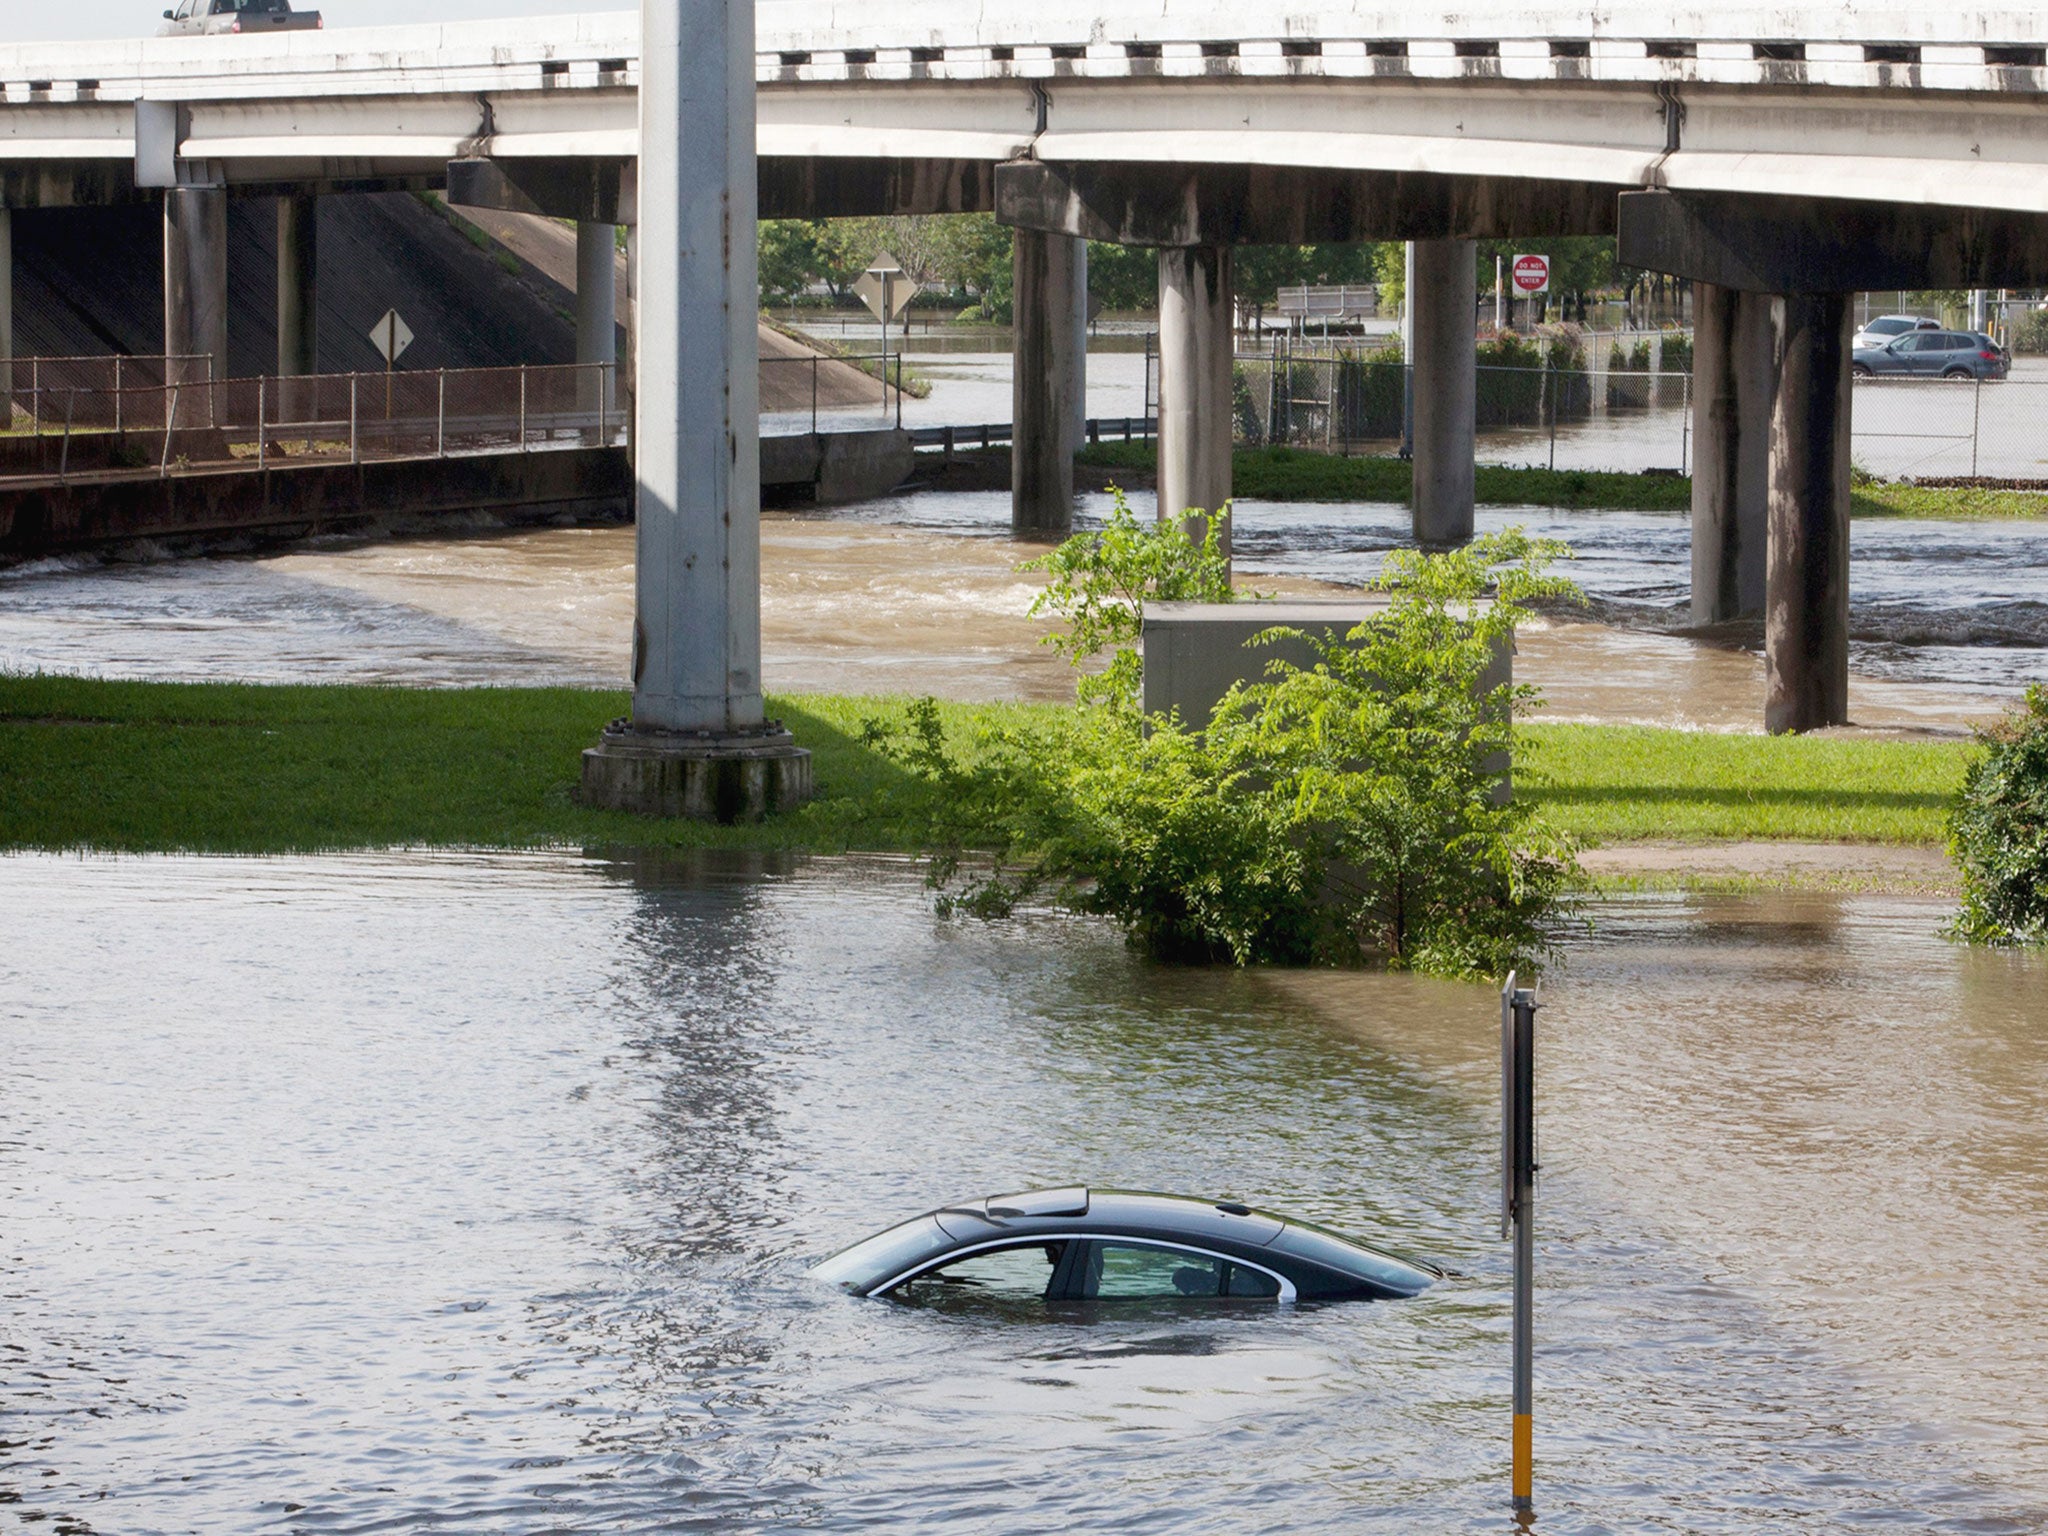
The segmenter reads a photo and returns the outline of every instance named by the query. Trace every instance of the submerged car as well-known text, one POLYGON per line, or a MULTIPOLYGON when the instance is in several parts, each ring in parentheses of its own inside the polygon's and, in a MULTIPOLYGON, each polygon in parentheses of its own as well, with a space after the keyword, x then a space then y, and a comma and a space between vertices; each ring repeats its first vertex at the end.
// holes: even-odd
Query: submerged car
POLYGON ((1981 333, 1923 329, 1902 334, 1880 347, 1857 347, 1852 354, 1851 372, 1854 377, 1865 378, 1874 376, 1932 378, 1956 381, 1977 379, 2002 380, 2010 373, 2010 354, 1991 337, 1981 333))
POLYGON ((915 1301, 973 1296, 1008 1301, 1065 1302, 1210 1299, 1297 1301, 1406 1298, 1419 1294, 1446 1273, 1434 1266, 1382 1251, 1323 1228, 1239 1204, 1153 1193, 1073 1187, 1000 1195, 938 1208, 865 1239, 817 1265, 812 1273, 856 1295, 915 1301))

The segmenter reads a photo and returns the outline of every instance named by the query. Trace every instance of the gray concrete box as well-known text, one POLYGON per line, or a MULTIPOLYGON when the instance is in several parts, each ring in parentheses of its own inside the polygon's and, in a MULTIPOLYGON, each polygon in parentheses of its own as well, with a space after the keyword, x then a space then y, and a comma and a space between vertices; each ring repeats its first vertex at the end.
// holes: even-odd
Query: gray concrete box
MULTIPOLYGON (((1362 622, 1387 611, 1387 600, 1377 597, 1334 599, 1280 599, 1222 603, 1162 602, 1146 606, 1142 627, 1143 705, 1148 714, 1178 710, 1183 723, 1198 728, 1207 723, 1216 704, 1234 683, 1262 680, 1268 661, 1279 659, 1308 670, 1319 658, 1303 639, 1286 639, 1258 647, 1249 646, 1250 639, 1268 629, 1282 625, 1342 637, 1362 622)), ((1513 643, 1504 641, 1479 686, 1485 693, 1513 680, 1513 643)), ((1512 765, 1504 756, 1497 766, 1506 781, 1512 765)))

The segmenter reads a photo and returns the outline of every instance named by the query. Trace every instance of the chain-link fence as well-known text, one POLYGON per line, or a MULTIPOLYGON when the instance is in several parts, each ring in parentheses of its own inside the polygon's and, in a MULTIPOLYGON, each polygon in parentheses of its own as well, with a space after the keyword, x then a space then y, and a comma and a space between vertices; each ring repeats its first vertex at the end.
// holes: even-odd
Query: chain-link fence
MULTIPOLYGON (((16 391, 16 432, 0 438, 0 474, 59 477, 277 466, 293 463, 370 461, 608 445, 624 441, 627 422, 611 365, 561 365, 223 380, 180 377, 195 370, 172 367, 170 381, 125 384, 97 383, 93 369, 73 370, 88 382, 54 383, 63 370, 36 370, 36 415, 24 412, 16 391)), ((38 360, 11 363, 16 376, 38 360)))
MULTIPOLYGON (((1593 471, 1690 473, 1694 456, 1691 336, 1682 331, 1581 333, 1536 365, 1480 362, 1476 376, 1475 450, 1480 463, 1593 471)), ((2048 434, 2039 425, 2048 406, 2048 365, 2021 358, 2007 379, 1857 379, 1851 401, 1852 459, 1859 470, 1882 479, 1979 479, 2004 482, 2048 481, 2048 434)), ((1391 454, 1401 450, 1408 371, 1397 355, 1338 344, 1282 342, 1236 354, 1233 371, 1234 437, 1242 446, 1287 445, 1338 453, 1391 454)), ((1156 352, 1147 347, 1147 414, 1157 409, 1156 352)))

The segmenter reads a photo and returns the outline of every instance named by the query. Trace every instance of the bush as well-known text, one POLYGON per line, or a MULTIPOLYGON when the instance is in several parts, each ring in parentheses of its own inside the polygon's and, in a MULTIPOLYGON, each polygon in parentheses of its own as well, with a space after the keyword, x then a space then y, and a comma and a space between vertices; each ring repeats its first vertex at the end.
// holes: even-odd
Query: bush
POLYGON ((1395 552, 1378 584, 1390 608, 1341 639, 1302 635, 1318 660, 1306 669, 1274 661, 1263 680, 1235 686, 1203 724, 1140 711, 1136 641, 1146 598, 1197 594, 1215 578, 1208 551, 1172 523, 1146 533, 1114 524, 1104 535, 1083 535, 1040 563, 1062 573, 1039 605, 1072 621, 1055 642, 1079 665, 1113 644, 1109 670, 1082 679, 1083 706, 1038 733, 983 738, 971 773, 926 708, 907 734, 878 727, 870 739, 939 790, 947 809, 931 870, 944 910, 999 916, 1030 895, 1116 920, 1133 943, 1159 959, 1249 963, 1378 963, 1448 975, 1494 974, 1546 953, 1580 876, 1569 840, 1540 821, 1529 803, 1495 798, 1515 715, 1536 702, 1532 688, 1480 683, 1533 600, 1573 590, 1544 571, 1560 548, 1511 531, 1447 553, 1395 552), (993 848, 996 865, 955 886, 965 846, 993 848))
POLYGON ((1983 750, 1970 763, 1949 823, 1948 847, 1963 876, 1962 906, 1950 927, 1951 935, 1974 944, 2040 944, 2048 941, 2048 686, 2030 685, 2023 703, 1998 724, 1982 733, 1983 750))

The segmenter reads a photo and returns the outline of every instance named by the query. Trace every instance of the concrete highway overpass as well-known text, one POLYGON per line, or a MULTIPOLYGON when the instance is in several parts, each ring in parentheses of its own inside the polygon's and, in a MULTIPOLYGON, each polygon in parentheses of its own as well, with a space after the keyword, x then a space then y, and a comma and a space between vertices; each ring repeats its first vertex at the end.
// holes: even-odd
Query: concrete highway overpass
MULTIPOLYGON (((996 18, 966 9, 767 0, 753 22, 759 210, 766 217, 985 210, 1018 228, 1017 526, 1056 532, 1068 518, 1080 359, 1074 324, 1088 237, 1161 248, 1161 507, 1215 509, 1229 496, 1231 249, 1247 242, 1416 240, 1416 533, 1453 541, 1471 530, 1473 239, 1617 233, 1623 260, 1699 283, 1695 613, 1703 621, 1766 612, 1772 727, 1802 730, 1846 715, 1848 293, 1875 288, 2048 284, 2048 16, 1921 6, 1494 8, 1449 13, 1326 3, 1268 18, 1209 3, 1079 9, 1055 3, 996 18)), ((639 224, 640 18, 631 14, 232 38, 0 47, 0 203, 13 210, 150 199, 165 207, 167 349, 225 352, 225 209, 230 198, 278 198, 280 369, 306 360, 289 307, 303 301, 308 199, 333 193, 443 187, 454 201, 584 220, 593 289, 611 224, 639 224)), ((595 293, 585 329, 594 356, 600 339, 595 293)))

